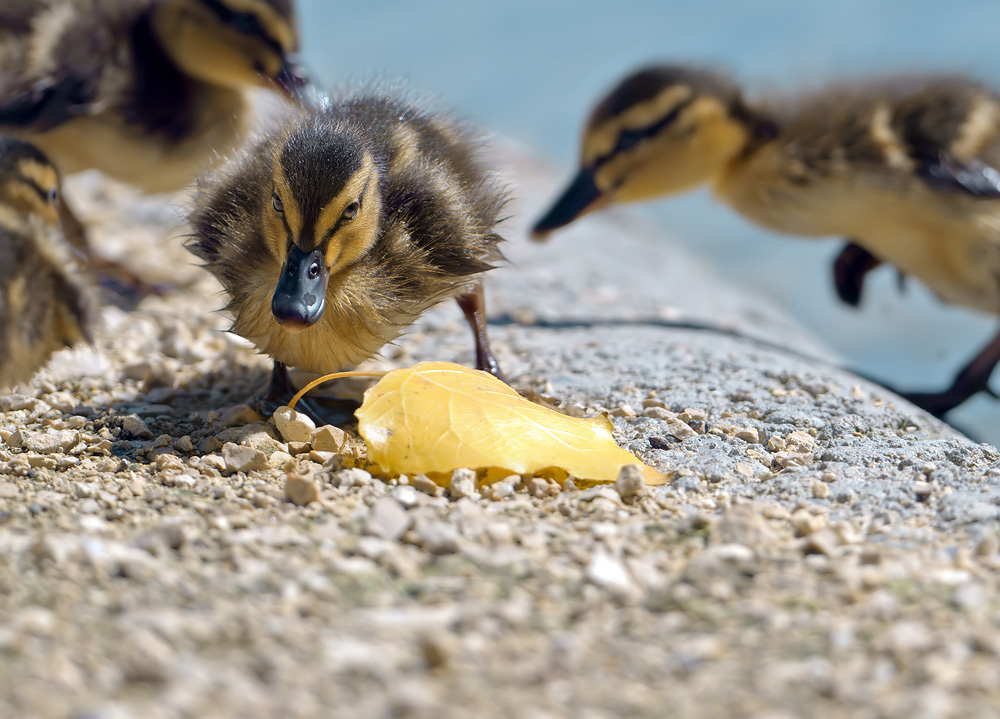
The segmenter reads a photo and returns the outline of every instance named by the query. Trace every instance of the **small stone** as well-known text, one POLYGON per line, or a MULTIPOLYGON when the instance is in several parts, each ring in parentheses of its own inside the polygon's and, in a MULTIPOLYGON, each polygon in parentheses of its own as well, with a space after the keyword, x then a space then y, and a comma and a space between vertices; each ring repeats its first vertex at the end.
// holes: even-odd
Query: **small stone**
POLYGON ((273 414, 273 418, 278 431, 286 442, 308 442, 316 427, 313 421, 306 415, 285 406, 277 409, 273 414))
POLYGON ((24 432, 20 429, 16 429, 7 437, 5 443, 10 447, 14 449, 20 449, 24 447, 24 443, 26 438, 24 432))
POLYGON ((178 451, 184 453, 190 453, 194 451, 193 441, 189 435, 184 435, 173 442, 173 447, 178 451))
POLYGON ((229 442, 222 447, 222 453, 227 473, 246 472, 265 469, 267 465, 267 456, 259 450, 229 442))
POLYGON ((920 481, 914 483, 914 493, 919 501, 924 501, 934 494, 934 485, 928 482, 920 481))
POLYGON ((687 423, 694 421, 699 421, 704 422, 707 418, 707 413, 705 409, 691 408, 686 408, 678 415, 678 419, 687 423))
POLYGON ((741 462, 736 464, 735 469, 736 473, 740 475, 745 477, 749 477, 753 476, 753 470, 751 466, 741 462))
POLYGON ((650 418, 664 420, 668 420, 675 419, 675 414, 661 406, 651 406, 643 410, 642 416, 650 418))
POLYGON ((514 496, 516 484, 522 479, 517 475, 511 475, 511 476, 495 483, 490 486, 489 491, 489 497, 494 501, 499 501, 514 496))
POLYGON ((0 499, 12 499, 20 496, 20 490, 18 486, 9 482, 0 482, 0 499))
POLYGON ((832 529, 827 526, 807 535, 805 541, 805 548, 807 553, 816 553, 828 556, 835 556, 838 552, 841 542, 840 536, 832 529))
POLYGON ((655 435, 648 438, 650 448, 666 450, 671 448, 674 444, 671 440, 665 437, 655 435))
POLYGON ((47 454, 59 452, 67 452, 80 442, 80 431, 72 430, 61 430, 63 431, 39 433, 28 436, 24 443, 25 450, 42 454, 47 454))
POLYGON ((382 497, 375 501, 363 524, 363 533, 396 542, 410 527, 412 522, 410 517, 399 501, 391 497, 382 497))
POLYGON ((620 595, 628 594, 633 589, 633 583, 623 563, 619 560, 610 556, 603 552, 596 552, 592 558, 586 569, 586 577, 588 581, 604 589, 620 595))
POLYGON ((137 414, 132 414, 125 416, 122 420, 122 431, 126 437, 143 440, 148 439, 152 439, 153 434, 143 420, 137 414))
POLYGON ((819 481, 814 481, 812 487, 812 494, 815 499, 828 499, 830 492, 829 485, 819 481))
POLYGON ((758 429, 751 427, 747 428, 743 428, 736 431, 734 437, 750 444, 757 444, 760 442, 758 429))
POLYGON ((312 447, 308 442, 289 442, 287 443, 290 456, 295 456, 301 454, 305 454, 311 451, 312 447))
POLYGON ((413 486, 407 485, 401 485, 393 488, 390 494, 395 499, 405 508, 410 508, 416 505, 418 500, 417 495, 417 491, 413 486))
POLYGON ((309 459, 309 461, 326 466, 332 460, 339 457, 338 453, 324 451, 312 450, 305 456, 309 459))
POLYGON ((458 529, 453 525, 438 521, 422 523, 416 530, 416 544, 432 554, 451 554, 457 552, 460 547, 460 540, 458 529))
POLYGON ((284 491, 287 498, 293 503, 300 506, 304 506, 320 499, 319 489, 316 482, 312 478, 298 474, 289 474, 286 480, 284 491))
POLYGON ((678 419, 668 419, 668 433, 680 440, 681 440, 691 437, 697 436, 697 432, 684 422, 678 419))
POLYGON ((201 443, 200 448, 203 453, 208 454, 218 451, 222 446, 222 442, 214 436, 210 436, 201 443))
POLYGON ((628 405, 622 405, 610 412, 611 416, 618 417, 627 417, 625 418, 635 417, 637 414, 636 410, 628 405))
POLYGON ((313 449, 319 451, 338 453, 342 452, 345 444, 347 440, 347 436, 345 431, 337 427, 326 425, 314 430, 311 434, 309 440, 313 449))
POLYGON ((259 421, 263 419, 262 415, 245 403, 225 408, 219 412, 219 422, 228 427, 235 427, 259 421))
POLYGON ((335 485, 345 489, 354 486, 368 486, 373 480, 371 473, 358 468, 349 468, 341 470, 332 475, 331 480, 335 485))
POLYGON ((476 481, 477 477, 475 471, 470 469, 461 468, 453 471, 451 477, 449 492, 450 496, 455 499, 466 497, 478 496, 476 481))
POLYGON ((791 517, 791 522, 797 536, 804 537, 811 535, 825 526, 826 522, 824 517, 810 513, 807 509, 802 508, 795 511, 791 517))
POLYGON ((416 490, 432 496, 443 496, 445 489, 423 474, 418 474, 412 478, 411 483, 416 490))
POLYGON ((621 496, 623 501, 627 503, 632 503, 646 492, 646 487, 640 469, 637 465, 631 464, 622 467, 615 482, 615 487, 621 496))

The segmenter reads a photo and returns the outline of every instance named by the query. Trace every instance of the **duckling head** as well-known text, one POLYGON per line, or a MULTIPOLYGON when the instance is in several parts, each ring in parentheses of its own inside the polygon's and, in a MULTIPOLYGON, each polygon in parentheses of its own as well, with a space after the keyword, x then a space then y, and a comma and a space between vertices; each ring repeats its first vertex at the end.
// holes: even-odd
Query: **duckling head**
POLYGON ((292 99, 300 101, 308 80, 295 54, 298 49, 298 35, 292 0, 158 0, 154 8, 152 19, 153 30, 164 50, 174 63, 191 76, 213 84, 234 88, 259 85, 277 88, 292 99))
POLYGON ((316 323, 322 316, 331 279, 363 257, 376 241, 380 225, 381 199, 379 184, 381 173, 379 163, 363 141, 350 131, 325 123, 310 123, 290 133, 275 149, 272 163, 273 182, 263 203, 262 227, 267 244, 282 265, 271 303, 272 314, 285 329, 294 332, 302 331, 316 323))
POLYGON ((534 228, 532 237, 536 240, 584 215, 614 203, 636 201, 682 192, 714 177, 746 146, 750 136, 749 117, 737 86, 726 78, 706 71, 676 66, 656 66, 643 69, 628 76, 603 98, 590 115, 583 134, 579 172, 556 202, 534 228))
POLYGON ((24 217, 36 217, 47 224, 55 225, 59 222, 61 204, 59 196, 60 179, 57 171, 44 154, 32 144, 9 138, 0 138, 0 204, 9 208, 24 217))

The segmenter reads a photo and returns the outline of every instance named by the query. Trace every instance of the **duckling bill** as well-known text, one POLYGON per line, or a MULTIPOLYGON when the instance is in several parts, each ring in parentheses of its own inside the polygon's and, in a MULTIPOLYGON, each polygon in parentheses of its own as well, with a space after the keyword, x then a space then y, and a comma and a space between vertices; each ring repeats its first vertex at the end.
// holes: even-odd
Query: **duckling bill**
POLYGON ((60 226, 60 181, 58 171, 38 149, 26 142, 0 137, 0 389, 28 381, 48 360, 55 351, 89 340, 95 312, 90 283, 81 264, 82 255, 71 239, 64 235, 60 226))
MULTIPOLYGON (((838 87, 802 97, 767 103, 749 103, 734 82, 723 75, 691 67, 663 65, 645 68, 626 77, 598 103, 584 129, 578 174, 533 228, 536 241, 588 214, 610 205, 672 195, 709 182, 716 196, 758 225, 778 232, 811 237, 842 236, 848 241, 834 265, 834 287, 844 303, 859 304, 866 275, 882 264, 893 264, 902 275, 917 277, 945 302, 1000 315, 1000 98, 991 89, 963 77, 890 78, 880 82, 838 87)), ((940 416, 980 391, 984 391, 1000 350, 1000 333, 943 392, 904 395, 940 416)))
POLYGON ((276 361, 269 398, 277 401, 287 387, 286 364, 320 374, 337 371, 368 359, 412 324, 424 311, 447 297, 456 297, 477 337, 477 367, 497 373, 498 367, 487 344, 480 278, 501 256, 496 245, 502 241, 495 228, 506 196, 476 155, 475 140, 447 117, 422 109, 407 99, 375 91, 332 100, 328 106, 268 135, 202 186, 190 219, 194 230, 189 247, 226 288, 234 330, 276 361))

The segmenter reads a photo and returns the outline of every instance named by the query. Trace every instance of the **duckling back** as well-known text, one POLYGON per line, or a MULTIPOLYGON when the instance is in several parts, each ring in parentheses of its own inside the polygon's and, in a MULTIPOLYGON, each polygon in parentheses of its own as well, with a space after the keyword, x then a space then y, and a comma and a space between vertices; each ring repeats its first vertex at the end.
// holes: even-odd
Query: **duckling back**
POLYGON ((236 318, 232 329, 280 362, 317 372, 335 371, 365 360, 398 335, 424 311, 446 297, 462 294, 500 257, 496 228, 506 196, 477 156, 477 140, 448 118, 428 111, 405 98, 374 91, 330 101, 329 106, 269 135, 202 189, 191 218, 195 233, 189 247, 220 280, 230 297, 228 308, 236 318))
POLYGON ((79 264, 74 247, 64 237, 58 224, 57 174, 40 152, 26 143, 0 137, 0 387, 9 387, 29 380, 54 352, 89 339, 95 310, 90 284, 79 264))

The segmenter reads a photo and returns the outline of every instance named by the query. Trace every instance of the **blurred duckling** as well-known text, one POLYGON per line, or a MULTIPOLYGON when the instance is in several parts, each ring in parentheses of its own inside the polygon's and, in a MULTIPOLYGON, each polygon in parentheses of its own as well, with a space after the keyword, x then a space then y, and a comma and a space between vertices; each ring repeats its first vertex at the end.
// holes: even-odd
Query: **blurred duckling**
POLYGON ((89 339, 95 311, 89 280, 80 264, 80 252, 60 229, 60 184, 58 171, 39 150, 28 143, 0 137, 0 387, 11 387, 31 379, 55 351, 89 339))
MULTIPOLYGON (((533 229, 536 240, 588 213, 615 203, 636 201, 683 192, 708 181, 717 196, 756 224, 778 232, 815 237, 843 235, 849 242, 834 265, 837 294, 851 306, 859 303, 865 275, 884 261, 924 282, 942 301, 1000 314, 1000 98, 990 89, 961 77, 905 78, 831 89, 790 102, 750 105, 729 78, 703 70, 667 65, 645 68, 626 78, 595 107, 584 130, 580 169, 574 180, 533 229)), ((1000 333, 959 374, 945 392, 904 395, 939 417, 980 391, 993 394, 986 383, 1000 358, 1000 333)))
POLYGON ((87 169, 98 169, 112 177, 151 192, 172 191, 188 186, 205 166, 232 150, 248 129, 250 118, 247 91, 255 86, 275 87, 294 98, 302 98, 306 77, 294 58, 298 43, 292 0, 7 0, 0 10, 0 132, 32 141, 49 156, 64 175, 87 169))
POLYGON ((408 100, 378 90, 328 101, 327 106, 267 136, 202 186, 190 218, 194 231, 189 247, 221 282, 229 296, 228 310, 235 316, 232 330, 275 359, 271 386, 261 405, 266 412, 287 402, 289 391, 286 364, 319 374, 337 371, 368 359, 410 326, 423 312, 446 297, 456 297, 475 335, 477 368, 500 374, 487 342, 480 276, 501 258, 495 227, 506 196, 477 157, 476 141, 447 117, 426 111, 408 100))

